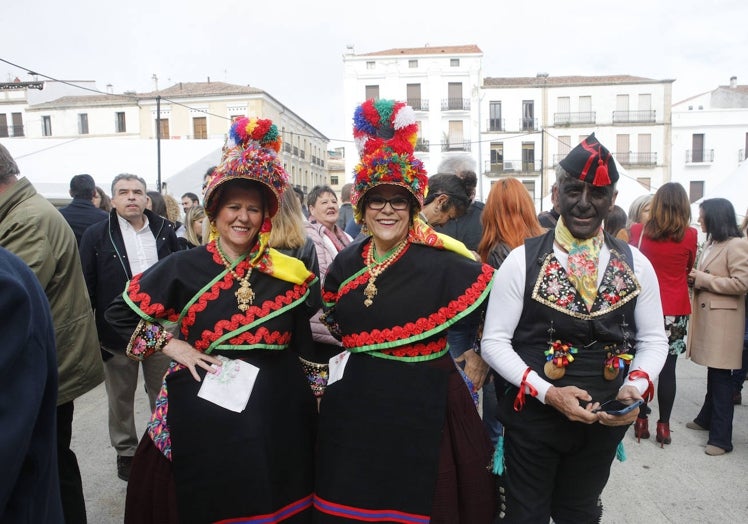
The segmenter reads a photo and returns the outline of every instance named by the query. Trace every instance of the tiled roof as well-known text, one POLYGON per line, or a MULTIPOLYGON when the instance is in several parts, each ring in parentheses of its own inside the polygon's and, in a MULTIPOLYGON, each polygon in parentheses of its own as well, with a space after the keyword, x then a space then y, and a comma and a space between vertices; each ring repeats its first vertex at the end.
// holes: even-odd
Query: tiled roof
POLYGON ((112 106, 137 105, 138 100, 136 95, 119 95, 95 94, 97 95, 66 96, 50 101, 34 105, 29 107, 30 110, 41 109, 59 109, 68 107, 93 106, 112 106))
POLYGON ((171 97, 186 97, 225 95, 259 94, 265 92, 261 89, 248 86, 236 85, 223 82, 181 82, 162 90, 138 94, 138 98, 154 98, 158 95, 168 98, 171 97))
POLYGON ((748 94, 748 85, 737 85, 734 87, 732 87, 728 85, 722 85, 724 86, 719 86, 718 89, 722 89, 735 91, 740 93, 743 94, 748 94))
POLYGON ((368 53, 361 54, 357 56, 380 56, 403 55, 434 55, 441 54, 445 55, 456 54, 462 54, 483 53, 477 45, 460 45, 458 46, 427 46, 416 48, 396 48, 368 53))
POLYGON ((183 82, 162 90, 143 93, 134 93, 125 95, 103 94, 72 96, 66 96, 32 106, 28 109, 61 109, 69 107, 92 106, 112 106, 135 105, 141 100, 155 99, 157 95, 167 99, 171 98, 213 96, 219 95, 224 96, 254 94, 260 94, 265 92, 255 87, 237 85, 220 82, 183 82))
POLYGON ((627 75, 610 75, 606 76, 561 76, 509 77, 488 77, 484 78, 483 83, 484 87, 529 87, 544 86, 589 85, 624 84, 639 83, 649 83, 672 82, 675 80, 658 80, 635 76, 627 75))

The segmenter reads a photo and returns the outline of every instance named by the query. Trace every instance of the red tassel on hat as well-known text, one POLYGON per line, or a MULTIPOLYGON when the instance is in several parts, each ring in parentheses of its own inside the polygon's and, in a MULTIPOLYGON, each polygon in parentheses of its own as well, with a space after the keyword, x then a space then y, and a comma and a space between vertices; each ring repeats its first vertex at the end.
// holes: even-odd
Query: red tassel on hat
POLYGON ((595 186, 606 186, 612 184, 609 176, 608 169, 602 158, 599 157, 598 164, 592 184, 595 186))

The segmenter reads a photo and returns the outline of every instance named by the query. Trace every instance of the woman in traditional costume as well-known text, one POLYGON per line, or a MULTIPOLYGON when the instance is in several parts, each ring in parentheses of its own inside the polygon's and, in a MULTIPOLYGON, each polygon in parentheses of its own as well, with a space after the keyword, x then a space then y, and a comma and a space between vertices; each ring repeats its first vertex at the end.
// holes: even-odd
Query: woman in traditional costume
POLYGON ((421 162, 413 156, 417 127, 413 110, 401 102, 369 100, 356 110, 354 134, 363 157, 356 168, 352 200, 356 219, 371 236, 344 249, 331 264, 323 288, 327 325, 341 340, 347 352, 330 363, 330 382, 321 401, 315 497, 318 522, 349 522, 353 521, 491 523, 495 510, 494 480, 488 469, 492 447, 476 410, 447 348, 447 330, 468 315, 479 315, 492 285, 493 268, 477 262, 461 242, 438 234, 419 219, 428 178, 421 162))
POLYGON ((107 318, 121 334, 131 337, 126 354, 135 359, 143 359, 160 350, 173 359, 157 401, 156 408, 134 458, 127 494, 125 522, 139 523, 274 522, 308 522, 311 518, 316 405, 297 355, 312 350, 309 297, 319 293, 317 278, 299 261, 267 247, 272 217, 278 210, 279 198, 288 187, 286 174, 276 155, 281 143, 276 126, 268 120, 240 118, 231 126, 230 137, 236 145, 226 149, 205 194, 205 208, 215 240, 167 258, 131 280, 126 290, 107 310, 107 318))

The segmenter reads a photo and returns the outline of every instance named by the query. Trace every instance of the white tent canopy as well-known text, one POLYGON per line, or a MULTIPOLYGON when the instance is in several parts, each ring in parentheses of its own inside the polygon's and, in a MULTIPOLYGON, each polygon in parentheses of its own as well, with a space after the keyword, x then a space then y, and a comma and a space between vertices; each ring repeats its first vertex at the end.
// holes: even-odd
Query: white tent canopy
MULTIPOLYGON (((69 182, 73 175, 85 173, 90 174, 101 188, 110 193, 111 180, 119 173, 133 173, 145 179, 150 189, 156 190, 158 174, 157 143, 154 139, 93 137, 66 139, 4 139, 0 141, 9 151, 18 164, 21 174, 31 181, 39 193, 50 199, 69 199, 69 182)), ((202 178, 206 168, 200 167, 211 157, 213 165, 219 162, 223 140, 171 140, 161 140, 161 182, 167 182, 167 191, 178 198, 186 191, 200 192, 202 178)))

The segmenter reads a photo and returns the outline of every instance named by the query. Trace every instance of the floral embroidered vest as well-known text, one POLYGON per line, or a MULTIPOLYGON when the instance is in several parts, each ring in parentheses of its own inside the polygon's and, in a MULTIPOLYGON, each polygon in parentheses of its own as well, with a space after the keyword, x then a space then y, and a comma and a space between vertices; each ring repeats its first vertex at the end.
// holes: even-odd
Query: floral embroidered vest
POLYGON ((605 241, 610 250, 610 259, 606 268, 594 303, 590 311, 570 281, 565 270, 553 253, 554 232, 550 231, 542 236, 525 241, 526 263, 526 280, 523 311, 513 337, 513 347, 529 366, 547 380, 557 386, 575 385, 587 390, 595 401, 602 401, 613 397, 622 384, 627 370, 623 370, 612 380, 604 378, 603 370, 607 358, 616 353, 634 354, 636 330, 634 311, 640 287, 633 270, 633 257, 627 244, 605 233, 605 241), (550 340, 570 344, 577 349, 574 359, 565 369, 564 376, 553 381, 543 372, 550 340))

